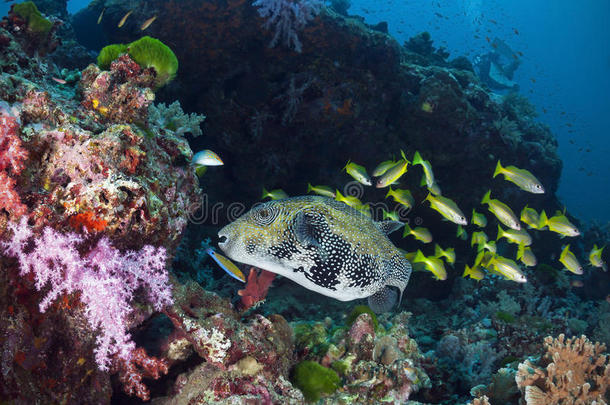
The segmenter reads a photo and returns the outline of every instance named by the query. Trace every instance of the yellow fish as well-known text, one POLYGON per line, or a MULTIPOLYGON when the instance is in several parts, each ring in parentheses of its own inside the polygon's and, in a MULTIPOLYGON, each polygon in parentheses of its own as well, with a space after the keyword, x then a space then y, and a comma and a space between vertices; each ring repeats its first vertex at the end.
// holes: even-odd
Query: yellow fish
POLYGON ((392 189, 391 186, 386 196, 386 198, 391 196, 395 201, 403 205, 408 208, 412 208, 414 204, 414 199, 410 191, 405 189, 392 189))
POLYGON ((229 259, 219 253, 215 251, 211 248, 206 249, 206 251, 215 262, 227 273, 232 277, 240 281, 245 283, 246 279, 244 275, 236 265, 229 259))
POLYGON ((493 241, 487 241, 482 244, 481 243, 478 247, 478 251, 486 251, 495 254, 497 251, 497 247, 495 241, 491 240, 493 241))
POLYGON ((398 161, 395 165, 387 169, 385 173, 380 177, 376 178, 375 183, 375 187, 379 188, 383 188, 395 183, 407 170, 407 168, 410 163, 410 161, 406 159, 404 152, 401 150, 402 159, 398 161))
POLYGON ((529 246, 532 244, 532 237, 524 230, 518 230, 510 229, 504 230, 499 224, 498 227, 497 240, 501 239, 503 236, 508 242, 520 245, 529 246))
POLYGON ((542 217, 540 223, 541 227, 547 226, 549 230, 564 236, 571 237, 575 237, 580 235, 580 232, 576 226, 569 221, 567 217, 558 211, 555 216, 547 219, 546 214, 542 217))
POLYGON ((145 30, 156 20, 157 16, 156 15, 154 16, 149 18, 145 21, 143 23, 140 28, 142 32, 143 31, 145 30))
POLYGON ((389 212, 384 209, 382 211, 384 220, 389 219, 395 221, 400 221, 398 213, 395 211, 389 212))
POLYGON ((595 245, 594 245, 589 255, 589 259, 590 263, 593 267, 601 268, 604 270, 602 271, 607 271, 607 266, 605 262, 603 261, 602 256, 603 251, 604 247, 600 248, 599 248, 595 245))
POLYGON ((456 254, 454 248, 443 249, 437 244, 435 244, 435 252, 434 257, 435 257, 439 258, 444 257, 447 263, 451 265, 455 263, 456 258, 456 254))
POLYGON ((421 227, 412 228, 407 224, 404 225, 403 237, 406 237, 410 235, 414 236, 418 240, 424 243, 429 243, 433 240, 433 236, 427 228, 421 227))
POLYGON ((465 267, 464 273, 463 273, 462 277, 466 277, 467 276, 478 281, 482 280, 484 278, 485 274, 482 270, 480 266, 473 266, 472 268, 466 264, 465 267))
POLYGON ((477 231, 479 232, 473 232, 471 240, 471 247, 473 247, 476 243, 476 245, 480 245, 485 243, 488 241, 488 237, 485 232, 481 231, 477 231))
POLYGON ((523 190, 531 193, 540 194, 545 192, 544 188, 538 179, 525 169, 520 169, 514 166, 503 167, 498 159, 496 168, 493 175, 494 179, 498 174, 504 175, 505 180, 509 181, 515 184, 523 190))
POLYGON ((361 207, 365 205, 356 197, 354 196, 343 196, 338 189, 337 191, 336 189, 335 195, 336 193, 335 200, 342 202, 351 207, 355 209, 358 207, 361 207))
POLYGON ((496 199, 491 199, 491 191, 489 190, 484 196, 480 204, 487 204, 490 212, 492 212, 501 223, 508 227, 516 230, 520 230, 521 228, 519 221, 513 211, 507 205, 500 201, 496 199))
POLYGON ((98 26, 101 22, 106 8, 104 7, 99 16, 97 20, 97 21, 98 26))
POLYGON ((350 176, 360 183, 368 186, 372 185, 371 180, 364 167, 353 162, 349 161, 344 168, 344 169, 350 176))
POLYGON ((471 222, 475 225, 481 228, 482 228, 486 227, 487 223, 487 219, 486 218, 482 213, 478 213, 475 209, 473 209, 472 214, 472 218, 471 222))
POLYGON ((421 251, 422 250, 418 250, 414 259, 413 260, 414 263, 424 263, 427 270, 433 273, 437 280, 446 280, 447 276, 447 273, 442 260, 438 258, 434 257, 425 257, 421 251))
POLYGON ((373 170, 372 175, 373 177, 377 177, 381 176, 385 173, 392 167, 396 165, 398 162, 392 160, 389 160, 382 162, 373 170))
POLYGON ((468 234, 464 227, 462 225, 458 225, 457 227, 456 236, 457 237, 462 240, 464 240, 464 241, 468 239, 468 234))
POLYGON ((490 265, 491 260, 495 257, 495 253, 494 253, 487 251, 480 251, 477 255, 475 259, 475 262, 473 267, 477 267, 488 268, 490 265))
POLYGON ((432 188, 435 183, 435 179, 431 164, 429 161, 423 159, 418 151, 416 151, 413 158, 413 166, 417 165, 421 165, 424 172, 425 183, 429 189, 432 188))
POLYGON ((289 198, 289 196, 281 189, 277 189, 269 191, 267 190, 263 187, 262 199, 269 198, 272 200, 279 200, 289 198))
MULTIPOLYGON (((531 208, 526 205, 521 212, 520 218, 522 222, 523 222, 533 229, 538 229, 538 230, 542 228, 541 223, 541 216, 537 212, 537 211, 531 208)), ((546 219, 546 212, 545 214, 544 213, 546 219)))
POLYGON ((537 262, 537 260, 534 254, 530 248, 523 245, 519 245, 516 258, 521 261, 525 266, 530 267, 536 266, 537 262))
POLYGON ((316 194, 332 198, 336 198, 336 194, 334 190, 331 188, 327 186, 321 185, 316 186, 312 186, 311 183, 308 183, 307 193, 314 191, 312 192, 316 193, 316 194))
POLYGON ((566 269, 575 274, 579 275, 583 274, 583 268, 576 257, 573 252, 570 251, 570 244, 564 246, 560 255, 559 261, 564 265, 566 269))
POLYGON ((440 187, 437 182, 435 182, 431 185, 433 186, 427 187, 427 188, 429 192, 436 196, 438 196, 442 195, 442 193, 440 187))
POLYGON ((433 196, 430 192, 425 200, 429 201, 432 209, 436 210, 438 212, 445 218, 450 221, 460 225, 467 225, 467 220, 465 216, 459 208, 455 202, 448 198, 441 196, 433 196))
POLYGON ((593 249, 591 249, 591 253, 589 253, 589 264, 590 262, 592 267, 598 267, 605 271, 608 271, 608 267, 602 258, 602 254, 605 246, 598 248, 597 245, 593 245, 593 249))
POLYGON ((421 272, 426 271, 427 271, 426 268, 425 263, 421 262, 416 263, 415 264, 414 259, 416 255, 416 252, 404 252, 404 257, 411 263, 413 271, 421 272))
POLYGON ((518 264, 512 260, 499 255, 495 255, 489 262, 489 270, 498 274, 509 280, 521 283, 527 282, 527 278, 522 272, 518 264))
POLYGON ((117 26, 119 28, 121 28, 125 23, 127 19, 133 12, 133 10, 129 10, 122 18, 119 22, 117 26))

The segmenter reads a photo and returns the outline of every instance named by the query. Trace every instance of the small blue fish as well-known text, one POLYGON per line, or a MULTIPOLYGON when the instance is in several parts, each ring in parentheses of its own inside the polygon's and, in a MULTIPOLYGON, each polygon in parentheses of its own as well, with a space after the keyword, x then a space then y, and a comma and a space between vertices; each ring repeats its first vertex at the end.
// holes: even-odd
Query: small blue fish
POLYGON ((240 281, 245 283, 246 279, 244 275, 231 260, 213 250, 212 248, 207 248, 206 252, 222 269, 232 277, 240 281))

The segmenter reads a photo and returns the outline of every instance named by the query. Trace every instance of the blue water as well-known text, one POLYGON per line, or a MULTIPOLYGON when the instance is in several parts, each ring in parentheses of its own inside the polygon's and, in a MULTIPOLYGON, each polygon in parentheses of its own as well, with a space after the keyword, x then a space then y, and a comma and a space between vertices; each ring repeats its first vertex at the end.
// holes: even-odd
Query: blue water
POLYGON ((610 75, 610 0, 588 0, 577 2, 570 0, 515 0, 508 3, 497 0, 470 0, 466 1, 438 0, 428 2, 397 0, 353 0, 349 13, 364 16, 369 23, 388 22, 390 32, 401 43, 420 31, 429 31, 436 46, 445 46, 455 58, 462 54, 470 58, 492 49, 485 37, 503 39, 512 49, 523 52, 522 63, 514 77, 521 90, 538 109, 540 121, 549 125, 559 142, 559 153, 564 166, 558 195, 571 213, 584 220, 594 220, 604 223, 610 221, 610 75))
MULTIPOLYGON (((521 90, 538 109, 540 121, 549 125, 559 142, 559 153, 564 166, 558 195, 571 213, 584 220, 605 223, 610 221, 610 137, 610 46, 608 42, 610 35, 610 0, 588 0, 577 2, 570 0, 514 0, 508 5, 499 0, 471 0, 457 2, 453 0, 436 0, 429 2, 397 0, 353 0, 349 13, 364 16, 368 23, 388 22, 390 32, 401 43, 419 32, 426 31, 431 33, 436 46, 445 46, 454 58, 463 54, 471 59, 492 49, 486 38, 500 38, 516 51, 523 52, 522 63, 514 77, 521 90)), ((68 11, 73 13, 89 4, 87 0, 72 0, 68 2, 68 11)), ((3 2, 0 6, 0 15, 6 15, 9 5, 3 2)))

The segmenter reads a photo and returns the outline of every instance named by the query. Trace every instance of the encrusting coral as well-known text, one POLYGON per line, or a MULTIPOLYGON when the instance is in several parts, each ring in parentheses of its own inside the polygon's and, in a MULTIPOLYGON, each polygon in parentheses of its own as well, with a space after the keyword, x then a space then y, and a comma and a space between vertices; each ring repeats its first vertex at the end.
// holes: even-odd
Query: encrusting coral
POLYGON ((524 395, 526 405, 563 404, 605 404, 608 398, 606 394, 610 386, 610 363, 604 353, 606 346, 597 342, 593 344, 584 336, 567 338, 562 334, 557 338, 548 337, 543 341, 547 352, 538 363, 527 360, 519 365, 516 379, 518 386, 524 395))

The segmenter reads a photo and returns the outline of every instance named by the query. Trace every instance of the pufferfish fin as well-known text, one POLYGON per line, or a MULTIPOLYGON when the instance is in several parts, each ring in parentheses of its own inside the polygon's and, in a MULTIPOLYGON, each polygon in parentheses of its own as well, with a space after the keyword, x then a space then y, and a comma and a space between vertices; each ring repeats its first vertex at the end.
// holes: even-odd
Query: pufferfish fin
POLYGON ((389 286, 385 286, 372 295, 368 297, 368 305, 374 312, 378 314, 390 311, 394 306, 398 299, 398 292, 393 288, 389 286))
POLYGON ((326 261, 328 254, 320 242, 320 237, 323 231, 324 220, 321 216, 317 215, 313 212, 309 212, 304 210, 297 213, 295 217, 294 227, 294 232, 297 240, 301 245, 314 247, 318 252, 323 261, 326 261))
POLYGON ((375 222, 375 224, 384 234, 388 235, 393 232, 400 229, 401 228, 405 225, 402 221, 387 220, 385 221, 381 221, 375 222))

